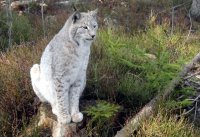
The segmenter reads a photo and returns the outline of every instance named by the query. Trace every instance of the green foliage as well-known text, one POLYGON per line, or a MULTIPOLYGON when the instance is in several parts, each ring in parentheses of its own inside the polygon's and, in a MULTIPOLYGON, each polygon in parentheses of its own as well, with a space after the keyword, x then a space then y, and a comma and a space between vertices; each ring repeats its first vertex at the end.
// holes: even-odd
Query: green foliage
POLYGON ((179 86, 179 89, 174 90, 173 93, 170 98, 166 103, 165 106, 166 104, 166 108, 168 108, 170 110, 174 110, 184 108, 192 105, 193 103, 193 101, 189 100, 188 101, 188 97, 195 95, 195 89, 192 87, 182 87, 180 88, 179 86), (180 97, 181 95, 181 99, 176 99, 180 97))
POLYGON ((124 99, 129 105, 134 104, 134 99, 136 103, 139 101, 138 98, 140 99, 140 103, 148 101, 154 94, 162 90, 169 81, 174 78, 181 69, 181 65, 178 58, 175 60, 170 60, 172 55, 170 53, 167 48, 167 43, 170 38, 167 39, 165 34, 161 26, 156 26, 158 27, 150 29, 145 33, 140 33, 135 36, 131 36, 118 33, 120 32, 115 32, 109 29, 106 31, 101 31, 99 35, 100 40, 103 44, 107 56, 106 58, 106 62, 109 62, 110 67, 114 72, 117 76, 119 82, 116 87, 120 94, 122 94, 127 99, 124 99), (156 56, 153 58, 147 55, 156 56))
POLYGON ((30 39, 32 35, 31 33, 33 29, 29 21, 28 17, 24 15, 25 16, 18 16, 14 14, 13 19, 13 29, 12 27, 13 31, 12 29, 13 32, 12 37, 13 35, 13 42, 19 44, 23 42, 25 42, 29 40, 30 40, 30 39))
POLYGON ((166 102, 166 108, 170 109, 168 110, 180 109, 185 107, 190 106, 194 103, 193 102, 185 99, 185 100, 180 101, 170 100, 166 102))
POLYGON ((114 120, 116 115, 119 111, 120 110, 120 106, 116 105, 117 104, 112 104, 105 101, 97 101, 97 104, 95 106, 91 106, 87 107, 85 111, 84 111, 87 115, 91 117, 91 119, 87 126, 88 137, 93 135, 98 136, 107 136, 108 134, 109 129, 112 124, 113 124, 113 120, 114 120), (95 128, 93 128, 94 124, 96 125, 95 128))
POLYGON ((189 97, 190 96, 194 95, 195 94, 195 90, 194 87, 182 87, 180 88, 175 90, 171 96, 171 98, 176 98, 180 96, 181 94, 182 96, 182 98, 185 99, 189 97))
POLYGON ((32 13, 36 13, 36 14, 40 13, 41 8, 37 3, 33 1, 33 2, 30 3, 29 7, 29 11, 32 13))
MULTIPOLYGON (((12 24, 12 41, 13 45, 14 43, 19 44, 26 41, 30 40, 30 39, 32 35, 32 30, 33 30, 31 25, 27 16, 23 15, 24 16, 19 16, 15 13, 13 13, 12 24)), ((1 17, 0 24, 0 33, 1 37, 0 38, 0 51, 5 51, 6 48, 8 48, 8 30, 9 28, 6 15, 4 14, 6 13, 0 13, 0 19, 1 17)))
POLYGON ((92 121, 97 121, 102 120, 106 119, 104 120, 109 120, 111 118, 118 112, 120 107, 117 105, 109 103, 105 101, 97 101, 97 105, 96 106, 92 106, 88 107, 85 111, 86 114, 87 112, 87 115, 92 117, 92 121))

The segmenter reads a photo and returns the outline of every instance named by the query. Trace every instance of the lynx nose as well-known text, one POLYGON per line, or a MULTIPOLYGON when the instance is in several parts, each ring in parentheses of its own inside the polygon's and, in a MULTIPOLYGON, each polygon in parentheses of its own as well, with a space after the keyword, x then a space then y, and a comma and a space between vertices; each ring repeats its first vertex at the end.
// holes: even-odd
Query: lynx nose
POLYGON ((96 35, 91 35, 92 38, 96 37, 94 36, 96 35))

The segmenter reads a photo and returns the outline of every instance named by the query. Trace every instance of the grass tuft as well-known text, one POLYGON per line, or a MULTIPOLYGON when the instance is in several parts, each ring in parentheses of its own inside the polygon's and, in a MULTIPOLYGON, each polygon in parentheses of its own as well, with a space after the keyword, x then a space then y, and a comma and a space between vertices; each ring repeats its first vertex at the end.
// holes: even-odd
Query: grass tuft
POLYGON ((174 115, 168 116, 166 112, 162 110, 159 110, 159 113, 155 116, 145 121, 141 124, 141 127, 137 135, 137 137, 175 137, 198 137, 199 135, 199 131, 195 129, 193 125, 189 125, 186 120, 182 117, 183 118, 177 119, 174 115))

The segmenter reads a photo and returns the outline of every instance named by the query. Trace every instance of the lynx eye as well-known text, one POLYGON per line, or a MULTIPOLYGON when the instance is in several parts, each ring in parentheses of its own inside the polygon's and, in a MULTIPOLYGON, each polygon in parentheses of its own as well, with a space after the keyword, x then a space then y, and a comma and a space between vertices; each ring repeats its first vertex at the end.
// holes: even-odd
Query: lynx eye
POLYGON ((92 27, 96 28, 98 26, 95 25, 92 27))
POLYGON ((84 29, 88 29, 88 27, 87 26, 83 26, 84 29))

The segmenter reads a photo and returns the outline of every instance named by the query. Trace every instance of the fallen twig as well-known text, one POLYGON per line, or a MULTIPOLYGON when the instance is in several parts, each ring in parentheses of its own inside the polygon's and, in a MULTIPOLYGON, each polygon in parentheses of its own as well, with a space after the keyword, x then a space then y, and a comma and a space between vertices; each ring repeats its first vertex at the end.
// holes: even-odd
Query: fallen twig
POLYGON ((192 107, 191 109, 181 114, 180 116, 185 116, 192 112, 195 108, 196 107, 192 107))
POLYGON ((191 33, 193 24, 192 23, 191 13, 189 9, 189 14, 188 14, 190 21, 190 26, 188 34, 185 40, 183 45, 185 45, 185 44, 189 38, 191 33))
POLYGON ((195 110, 194 119, 193 119, 195 122, 197 113, 198 105, 198 101, 195 102, 195 108, 194 106, 195 110))
POLYGON ((185 100, 190 101, 197 102, 199 100, 200 96, 200 94, 194 99, 187 99, 185 100))
POLYGON ((184 80, 186 80, 199 74, 200 74, 200 71, 198 71, 184 78, 184 80))

